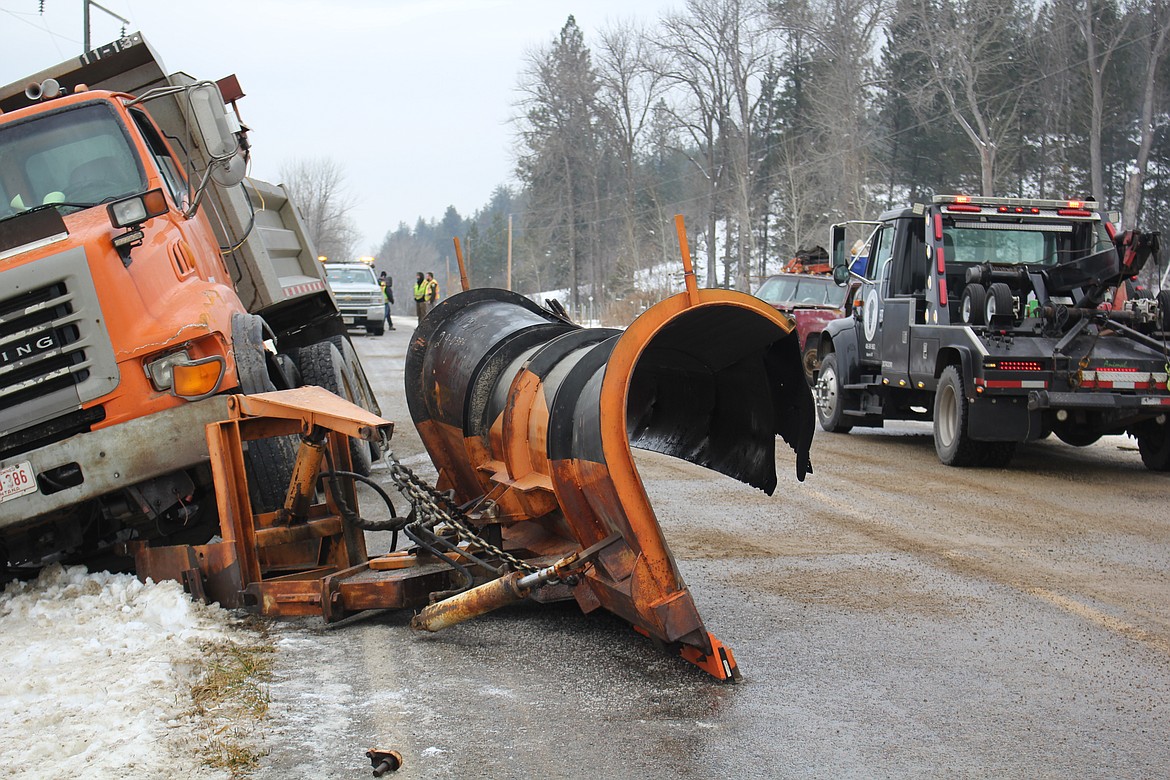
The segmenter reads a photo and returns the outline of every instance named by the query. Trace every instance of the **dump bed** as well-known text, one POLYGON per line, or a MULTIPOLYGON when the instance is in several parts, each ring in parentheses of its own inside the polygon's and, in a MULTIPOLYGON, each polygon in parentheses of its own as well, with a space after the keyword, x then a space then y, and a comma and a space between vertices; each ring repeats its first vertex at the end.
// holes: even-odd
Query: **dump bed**
MULTIPOLYGON (((224 256, 241 299, 250 312, 263 314, 269 321, 282 319, 279 310, 293 307, 306 297, 319 297, 325 311, 336 312, 336 305, 324 281, 318 258, 298 215, 283 187, 248 178, 239 187, 208 187, 203 204, 211 206, 210 221, 221 246, 236 248, 224 256)), ((190 84, 196 80, 182 72, 168 75, 158 55, 140 33, 135 33, 0 89, 0 111, 8 112, 31 104, 25 93, 26 87, 52 77, 69 93, 79 84, 139 96, 154 88, 190 84)), ((197 134, 189 132, 180 96, 165 96, 150 101, 144 106, 172 143, 188 151, 196 172, 187 171, 194 186, 210 162, 198 144, 197 134)), ((233 77, 220 82, 228 103, 242 95, 233 77)))

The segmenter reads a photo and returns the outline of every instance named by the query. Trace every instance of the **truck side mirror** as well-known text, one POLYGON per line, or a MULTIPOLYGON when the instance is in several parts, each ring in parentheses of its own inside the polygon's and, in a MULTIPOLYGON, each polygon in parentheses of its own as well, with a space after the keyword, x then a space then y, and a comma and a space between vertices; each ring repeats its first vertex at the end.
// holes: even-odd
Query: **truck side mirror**
POLYGON ((228 112, 218 88, 214 82, 201 82, 188 88, 188 102, 190 114, 199 133, 201 143, 207 155, 214 161, 226 160, 234 156, 239 149, 239 141, 236 134, 240 128, 235 116, 228 112))
POLYGON ((850 269, 845 265, 834 265, 832 272, 832 277, 834 281, 838 286, 842 286, 847 282, 850 277, 850 269))
MULTIPOLYGON (((840 267, 846 268, 846 280, 848 277, 848 268, 845 241, 846 241, 846 228, 845 224, 832 225, 831 233, 832 253, 832 264, 834 271, 834 279, 837 279, 836 269, 840 267)), ((838 285, 844 282, 838 281, 838 285)))

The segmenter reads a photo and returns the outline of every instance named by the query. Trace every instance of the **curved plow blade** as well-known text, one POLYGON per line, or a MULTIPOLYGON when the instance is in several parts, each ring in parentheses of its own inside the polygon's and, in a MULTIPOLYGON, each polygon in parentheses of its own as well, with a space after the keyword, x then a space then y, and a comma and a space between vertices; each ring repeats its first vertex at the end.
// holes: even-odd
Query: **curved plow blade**
POLYGON ((580 327, 518 295, 502 290, 477 288, 445 301, 423 320, 415 334, 406 360, 406 391, 411 415, 440 474, 439 489, 454 489, 457 503, 490 502, 492 510, 472 517, 478 524, 499 524, 506 548, 525 558, 563 557, 607 540, 570 592, 585 612, 602 606, 721 680, 739 677, 732 653, 705 628, 668 547, 631 456, 631 446, 658 451, 717 471, 773 494, 776 486, 776 434, 793 447, 798 478, 811 471, 809 451, 814 425, 811 394, 803 378, 798 345, 791 321, 751 295, 715 289, 677 295, 650 308, 626 330, 580 327))

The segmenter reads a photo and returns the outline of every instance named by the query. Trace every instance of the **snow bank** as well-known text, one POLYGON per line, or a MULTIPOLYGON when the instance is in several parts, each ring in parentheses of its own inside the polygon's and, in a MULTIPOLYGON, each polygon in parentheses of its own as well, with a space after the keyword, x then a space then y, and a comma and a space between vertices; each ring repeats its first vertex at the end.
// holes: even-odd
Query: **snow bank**
POLYGON ((176 581, 143 584, 131 575, 86 572, 85 568, 52 566, 31 583, 11 583, 0 597, 0 766, 5 777, 24 778, 75 776, 138 778, 173 776, 222 777, 219 773, 197 769, 189 693, 202 642, 231 637, 230 615, 221 609, 192 602, 176 581))

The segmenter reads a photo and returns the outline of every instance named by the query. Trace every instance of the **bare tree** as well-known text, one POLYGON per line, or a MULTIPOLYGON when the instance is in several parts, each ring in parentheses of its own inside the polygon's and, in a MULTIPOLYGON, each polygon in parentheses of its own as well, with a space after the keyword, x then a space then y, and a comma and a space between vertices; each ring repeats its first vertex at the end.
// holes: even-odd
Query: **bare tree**
POLYGON ((717 285, 716 270, 717 245, 716 234, 720 192, 725 173, 725 161, 719 135, 726 123, 729 110, 729 90, 725 55, 729 20, 722 8, 722 0, 687 0, 686 11, 668 14, 663 21, 659 45, 665 57, 664 77, 675 90, 677 97, 670 109, 679 126, 690 138, 693 145, 684 150, 706 184, 706 283, 710 288, 717 285))
POLYGON ((1127 228, 1135 226, 1142 202, 1142 191, 1149 164, 1150 155, 1155 136, 1155 112, 1163 107, 1159 105, 1162 95, 1158 82, 1158 76, 1170 42, 1170 4, 1165 0, 1138 0, 1135 10, 1146 18, 1146 28, 1151 31, 1145 41, 1144 69, 1140 111, 1137 129, 1138 147, 1136 158, 1126 183, 1123 204, 1123 223, 1127 228))
POLYGON ((334 159, 322 158, 295 159, 281 166, 280 175, 305 224, 309 239, 319 254, 340 261, 353 259, 360 235, 350 215, 354 203, 346 190, 344 170, 334 159))
POLYGON ((653 106, 658 102, 664 90, 663 67, 655 60, 655 53, 644 30, 631 23, 621 23, 602 30, 596 58, 599 91, 597 104, 611 142, 616 145, 624 186, 624 203, 623 214, 625 251, 631 262, 625 263, 627 270, 635 266, 639 243, 637 191, 640 171, 638 155, 642 140, 651 120, 653 106))
POLYGON ((1105 11, 1117 11, 1116 3, 1111 0, 1068 0, 1057 5, 1059 12, 1066 14, 1073 19, 1086 46, 1084 62, 1090 95, 1089 146, 1090 157, 1089 170, 1091 192, 1094 199, 1101 203, 1105 203, 1102 144, 1102 137, 1105 109, 1105 90, 1106 72, 1119 49, 1127 43, 1132 17, 1126 13, 1111 28, 1106 25, 1105 11))
POLYGON ((1018 0, 915 0, 914 4, 923 33, 918 50, 930 63, 930 78, 917 95, 920 105, 929 106, 937 93, 942 95, 952 118, 962 129, 979 155, 982 195, 995 195, 996 166, 1003 142, 1018 129, 1016 121, 1022 90, 1010 88, 1019 78, 1019 50, 1018 31, 1031 17, 1030 5, 1018 0))

